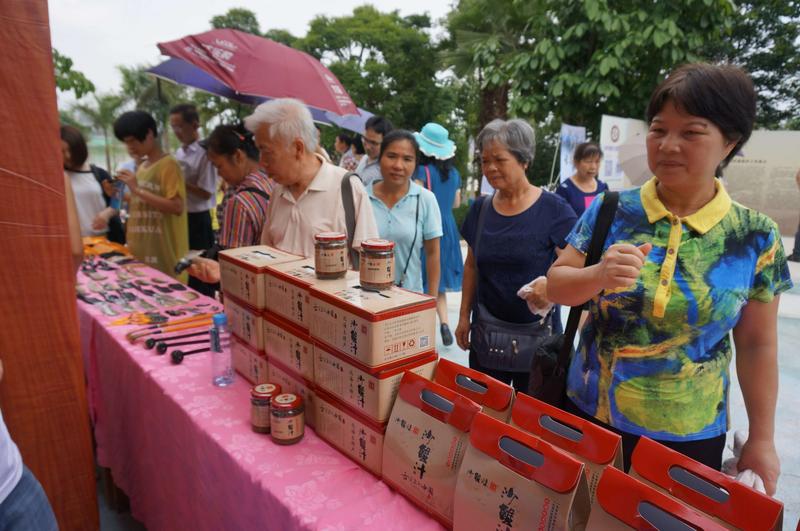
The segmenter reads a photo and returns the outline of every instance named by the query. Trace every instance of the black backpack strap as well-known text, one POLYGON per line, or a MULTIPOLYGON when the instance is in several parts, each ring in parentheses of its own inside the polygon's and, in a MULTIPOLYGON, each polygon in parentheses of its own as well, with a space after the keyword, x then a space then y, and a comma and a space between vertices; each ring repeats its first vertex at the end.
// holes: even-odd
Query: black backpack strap
MULTIPOLYGON (((615 216, 619 199, 619 193, 608 191, 604 196, 599 211, 587 253, 584 267, 588 267, 598 263, 611 225, 615 216)), ((563 341, 559 355, 557 366, 564 367, 568 364, 580 318, 584 305, 573 306, 570 310, 563 341)))
POLYGON ((263 197, 267 200, 269 200, 270 196, 268 193, 261 189, 253 187, 246 187, 237 191, 236 194, 237 195, 242 192, 250 192, 263 197))
POLYGON ((476 234, 473 252, 473 256, 475 263, 476 274, 475 303, 479 302, 478 298, 479 288, 478 286, 480 277, 478 269, 478 253, 481 237, 486 215, 493 200, 494 194, 486 196, 482 196, 477 200, 482 202, 479 207, 478 219, 476 225, 476 234))
POLYGON ((110 206, 111 197, 107 195, 103 186, 103 182, 111 179, 110 175, 103 169, 91 163, 89 166, 91 172, 100 186, 101 190, 106 206, 110 206))
POLYGON ((356 224, 355 209, 351 179, 352 175, 360 178, 355 172, 348 172, 343 177, 341 183, 341 190, 342 202, 345 214, 347 241, 351 266, 354 270, 359 268, 359 255, 353 248, 354 235, 356 224))

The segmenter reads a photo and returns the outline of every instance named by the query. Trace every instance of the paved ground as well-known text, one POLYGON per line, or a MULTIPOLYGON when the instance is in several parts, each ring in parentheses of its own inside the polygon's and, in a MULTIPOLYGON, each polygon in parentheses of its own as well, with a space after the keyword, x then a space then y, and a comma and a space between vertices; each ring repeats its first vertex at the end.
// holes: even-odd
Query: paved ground
MULTIPOLYGON (((784 530, 794 530, 800 518, 800 422, 797 415, 800 410, 800 358, 797 354, 797 347, 800 343, 800 263, 789 262, 795 288, 781 296, 778 327, 780 384, 776 417, 776 444, 782 463, 782 473, 776 495, 785 505, 784 530)), ((730 403, 732 431, 728 434, 729 446, 732 446, 732 436, 733 430, 747 430, 747 419, 744 403, 735 373, 735 363, 731 363, 732 388, 730 403)), ((465 365, 469 364, 467 353, 456 346, 445 347, 438 337, 437 348, 440 356, 465 365)), ((460 293, 447 294, 450 324, 453 331, 458 321, 458 313, 461 300, 460 293)), ((784 238, 784 248, 792 250, 793 238, 784 238)), ((562 322, 566 323, 567 310, 564 310, 562 322)))
MULTIPOLYGON (((780 387, 778 401, 776 429, 776 443, 782 463, 782 472, 776 497, 785 503, 784 530, 794 530, 800 518, 800 443, 800 422, 796 416, 800 408, 800 358, 796 354, 796 346, 800 344, 800 263, 790 263, 793 281, 797 287, 782 296, 779 312, 778 326, 779 342, 780 387)), ((101 530, 138 530, 143 528, 127 514, 120 515, 109 510, 98 488, 101 522, 101 530)), ((735 374, 735 367, 732 363, 732 387, 730 407, 733 430, 747 430, 747 418, 742 397, 735 374)), ((456 346, 445 347, 438 336, 437 347, 440 356, 464 365, 468 364, 467 353, 456 346)), ((449 319, 452 330, 456 328, 461 297, 459 293, 448 294, 449 319)), ((792 249, 793 239, 784 237, 784 248, 792 249)), ((729 444, 732 445, 732 430, 729 434, 729 444)), ((562 320, 566 324, 566 310, 562 320)))

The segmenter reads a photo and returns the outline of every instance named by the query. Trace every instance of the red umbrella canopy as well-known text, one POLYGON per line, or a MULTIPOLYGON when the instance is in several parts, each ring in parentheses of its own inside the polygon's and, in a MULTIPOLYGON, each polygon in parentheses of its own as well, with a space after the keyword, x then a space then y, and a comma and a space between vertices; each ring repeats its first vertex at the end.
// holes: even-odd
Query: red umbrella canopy
POLYGON ((330 111, 339 115, 358 114, 357 108, 336 76, 317 60, 308 54, 268 39, 232 29, 218 29, 164 43, 158 43, 158 47, 163 54, 183 60, 205 71, 238 93, 269 98, 292 97, 302 100, 307 105, 330 111))

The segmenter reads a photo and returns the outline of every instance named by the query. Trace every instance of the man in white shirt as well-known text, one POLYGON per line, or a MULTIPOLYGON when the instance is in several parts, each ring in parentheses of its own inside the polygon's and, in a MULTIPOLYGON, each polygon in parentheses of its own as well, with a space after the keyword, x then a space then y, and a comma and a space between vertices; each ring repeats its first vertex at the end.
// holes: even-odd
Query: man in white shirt
MULTIPOLYGON (((342 195, 342 179, 347 171, 326 161, 315 153, 317 141, 313 119, 307 108, 300 101, 286 98, 273 100, 259 105, 253 114, 245 119, 245 126, 255 133, 256 144, 260 151, 262 164, 268 175, 279 185, 274 191, 266 213, 267 220, 262 235, 262 243, 274 246, 285 251, 306 256, 314 256, 314 234, 328 231, 347 232, 342 195)), ((366 190, 358 180, 351 178, 351 183, 355 215, 355 226, 352 237, 352 247, 358 249, 362 240, 379 237, 377 227, 366 190)))
POLYGON ((393 124, 386 118, 376 115, 369 118, 365 125, 365 132, 362 136, 362 141, 366 155, 360 160, 358 165, 354 171, 358 174, 365 186, 367 186, 375 180, 381 178, 381 174, 379 162, 380 148, 384 136, 393 130, 393 124))
MULTIPOLYGON (((313 119, 306 106, 297 99, 284 98, 269 101, 258 106, 252 115, 245 118, 245 126, 254 133, 263 168, 278 185, 274 190, 266 211, 266 220, 262 234, 262 243, 287 252, 309 257, 314 255, 314 237, 317 233, 334 231, 347 234, 352 241, 352 249, 359 249, 362 241, 371 238, 378 238, 379 234, 369 198, 360 180, 350 176, 355 225, 351 235, 348 234, 342 188, 342 180, 347 173, 345 169, 329 163, 316 153, 317 139, 313 119)), ((209 283, 219 279, 219 264, 211 260, 200 258, 193 260, 189 273, 209 283)))
MULTIPOLYGON (((216 205, 217 174, 214 167, 209 161, 205 150, 199 145, 199 116, 195 106, 191 104, 183 103, 173 107, 170 111, 169 119, 172 130, 181 144, 175 155, 182 168, 185 181, 186 193, 187 220, 189 235, 189 248, 195 250, 206 250, 215 245, 211 219, 211 211, 216 205)), ((190 277, 189 286, 207 295, 213 295, 214 288, 190 277)))

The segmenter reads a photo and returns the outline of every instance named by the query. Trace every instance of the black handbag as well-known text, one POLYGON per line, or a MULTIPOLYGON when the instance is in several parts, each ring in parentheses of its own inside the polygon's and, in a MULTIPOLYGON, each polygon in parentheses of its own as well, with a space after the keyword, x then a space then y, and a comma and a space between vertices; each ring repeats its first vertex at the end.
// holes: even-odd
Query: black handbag
MULTIPOLYGON (((125 228, 118 213, 108 220, 108 230, 106 236, 108 240, 123 245, 126 243, 126 235, 125 228)), ((111 178, 107 171, 90 163, 90 170, 100 186, 106 206, 110 206, 111 197, 106 194, 102 184, 106 180, 111 181, 111 178)))
POLYGON ((528 372, 533 361, 534 355, 540 343, 551 335, 550 319, 546 318, 534 323, 513 323, 501 320, 492 315, 482 304, 476 303, 473 309, 471 331, 471 343, 481 366, 488 369, 516 372, 528 372))
MULTIPOLYGON (((541 341, 533 356, 529 381, 528 394, 553 406, 562 407, 566 398, 566 384, 567 374, 574 351, 574 340, 584 305, 571 307, 564 334, 552 335, 541 341)), ((618 192, 606 192, 601 205, 585 261, 584 268, 593 265, 599 261, 608 232, 616 212, 619 196, 618 192)))
MULTIPOLYGON (((476 287, 475 302, 473 306, 470 334, 471 347, 482 367, 495 370, 526 373, 530 371, 534 355, 540 343, 552 334, 551 313, 536 323, 513 323, 502 320, 491 314, 479 300, 476 287)), ((492 200, 491 196, 485 198, 481 204, 477 223, 474 250, 477 270, 477 259, 485 215, 492 200)))

